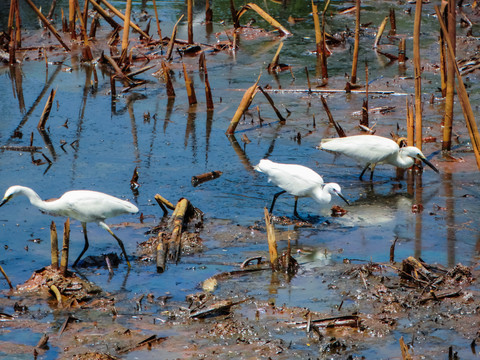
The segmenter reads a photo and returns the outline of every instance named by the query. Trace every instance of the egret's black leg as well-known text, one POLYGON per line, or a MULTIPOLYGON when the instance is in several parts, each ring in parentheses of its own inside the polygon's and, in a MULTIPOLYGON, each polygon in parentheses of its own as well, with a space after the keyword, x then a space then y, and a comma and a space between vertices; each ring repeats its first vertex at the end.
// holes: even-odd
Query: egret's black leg
POLYGON ((284 190, 282 191, 281 191, 275 194, 272 201, 270 209, 270 215, 273 211, 273 209, 277 198, 282 194, 286 193, 286 191, 284 190))
POLYGON ((131 267, 124 245, 121 239, 118 238, 108 226, 108 225, 103 222, 99 222, 99 225, 109 232, 117 241, 119 245, 120 246, 126 261, 129 268, 131 267))
POLYGON ((365 168, 363 170, 360 175, 360 180, 362 180, 362 178, 365 172, 370 166, 370 164, 367 164, 365 168))
POLYGON ((82 224, 84 235, 85 243, 84 248, 78 257, 75 261, 73 265, 73 267, 76 267, 77 264, 81 258, 87 250, 89 248, 89 244, 88 240, 87 233, 86 223, 82 222, 82 224))
POLYGON ((301 219, 297 211, 297 207, 298 197, 296 196, 295 195, 294 211, 294 216, 295 216, 300 219, 301 219))
POLYGON ((370 181, 374 180, 373 179, 373 175, 375 167, 375 164, 371 166, 371 168, 370 181))

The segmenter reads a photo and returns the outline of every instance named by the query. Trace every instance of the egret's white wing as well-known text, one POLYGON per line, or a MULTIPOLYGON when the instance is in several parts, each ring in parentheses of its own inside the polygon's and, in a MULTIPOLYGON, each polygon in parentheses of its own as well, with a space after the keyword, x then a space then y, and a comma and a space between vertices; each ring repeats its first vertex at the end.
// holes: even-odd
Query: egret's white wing
POLYGON ((320 146, 321 149, 342 154, 357 160, 364 164, 370 164, 381 163, 387 158, 399 152, 399 146, 391 139, 373 135, 357 135, 347 137, 328 139, 322 139, 320 146))

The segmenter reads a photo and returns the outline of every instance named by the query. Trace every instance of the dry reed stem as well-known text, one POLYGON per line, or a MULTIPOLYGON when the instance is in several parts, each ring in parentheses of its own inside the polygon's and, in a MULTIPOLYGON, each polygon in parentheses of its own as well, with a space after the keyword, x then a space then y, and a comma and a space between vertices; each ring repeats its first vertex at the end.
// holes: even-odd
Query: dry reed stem
MULTIPOLYGON (((446 76, 446 88, 445 109, 444 120, 443 135, 442 150, 451 150, 451 144, 452 130, 454 111, 455 78, 455 60, 447 59, 446 76)), ((448 34, 444 35, 449 36, 450 40, 449 44, 451 44, 454 56, 456 55, 456 22, 455 9, 456 5, 454 0, 448 0, 447 13, 447 24, 448 34)))
POLYGON ((415 97, 415 146, 421 150, 422 148, 422 105, 421 82, 421 69, 420 46, 421 12, 422 14, 422 1, 417 1, 416 4, 414 24, 413 43, 413 51, 414 75, 415 97))
POLYGON ((285 35, 291 35, 291 33, 286 29, 276 20, 267 13, 257 5, 253 3, 247 3, 237 14, 237 22, 246 11, 250 9, 256 12, 267 22, 285 35))
POLYGON ((61 259, 60 270, 63 276, 67 275, 68 264, 69 252, 69 248, 70 226, 70 220, 68 217, 64 225, 63 236, 62 254, 61 259))
POLYGON ((185 83, 185 87, 186 87, 189 104, 191 106, 198 103, 197 102, 195 91, 193 84, 193 83, 187 73, 185 64, 183 62, 183 70, 185 83))
POLYGON ((355 6, 356 12, 355 33, 355 40, 354 45, 353 60, 352 65, 351 78, 350 80, 351 84, 356 84, 357 78, 357 68, 359 49, 359 44, 360 22, 360 0, 356 0, 356 4, 355 6))
POLYGON ((127 57, 129 42, 129 34, 131 18, 132 0, 126 0, 126 7, 125 11, 123 31, 121 53, 122 54, 119 63, 122 64, 127 61, 127 57))
POLYGON ((201 62, 201 66, 204 72, 204 76, 205 78, 204 82, 205 84, 205 88, 206 104, 207 110, 213 110, 214 108, 214 104, 212 96, 211 88, 208 77, 208 73, 206 63, 205 53, 203 52, 202 51, 201 62))
POLYGON ((406 43, 405 38, 402 38, 399 43, 398 52, 398 60, 399 64, 404 64, 406 60, 406 43))
POLYGON ((194 43, 193 36, 193 0, 187 0, 187 26, 188 40, 188 44, 192 44, 194 43))
POLYGON ((157 32, 159 36, 160 41, 162 41, 162 35, 161 31, 160 22, 158 16, 158 11, 156 5, 156 0, 153 0, 153 4, 155 16, 157 27, 157 32))
POLYGON ((45 125, 50 113, 53 103, 54 98, 56 93, 56 90, 52 89, 45 106, 37 126, 38 129, 43 130, 45 129, 45 125))
POLYGON ((413 108, 408 99, 408 97, 406 97, 406 108, 407 112, 406 116, 407 126, 407 145, 410 146, 414 146, 414 123, 413 108))
POLYGON ((386 16, 383 20, 377 32, 376 38, 374 42, 373 48, 377 49, 380 40, 385 28, 387 23, 389 19, 389 16, 386 16))
POLYGON ((55 286, 54 284, 50 286, 50 289, 54 294, 58 303, 58 307, 63 307, 62 301, 62 297, 60 292, 56 285, 55 286))
POLYGON ((177 28, 179 23, 183 17, 184 15, 182 14, 175 24, 173 28, 171 37, 167 48, 166 59, 169 60, 171 59, 172 54, 176 36, 177 32, 177 28))
POLYGON ((264 212, 267 234, 267 238, 269 249, 270 262, 273 270, 275 267, 275 265, 278 257, 277 244, 276 240, 274 227, 272 223, 271 216, 268 211, 266 207, 264 208, 264 212))
POLYGON ((458 84, 457 87, 457 91, 465 118, 476 160, 478 168, 480 169, 480 137, 467 92, 461 75, 456 62, 455 61, 455 55, 453 51, 453 46, 450 42, 450 37, 448 36, 448 32, 441 16, 438 6, 435 6, 435 10, 437 14, 437 17, 442 29, 446 36, 447 46, 449 58, 454 64, 458 84))
POLYGON ((78 0, 74 0, 76 13, 77 13, 77 16, 80 22, 80 28, 83 39, 84 45, 88 45, 89 44, 86 29, 86 25, 87 25, 81 12, 79 5, 78 0))
POLYGON ((324 8, 322 12, 321 35, 320 59, 320 63, 322 68, 322 78, 324 81, 329 78, 328 77, 327 57, 329 54, 329 52, 327 48, 326 39, 325 25, 326 21, 325 18, 326 12, 330 3, 330 0, 327 0, 324 8))
POLYGON ((312 92, 310 79, 309 74, 308 68, 309 67, 305 66, 305 71, 307 79, 307 85, 309 94, 310 93, 312 92))
POLYGON ((368 77, 369 77, 368 67, 368 63, 366 61, 365 64, 365 85, 366 83, 365 90, 365 98, 363 102, 362 111, 362 117, 359 124, 364 126, 369 127, 368 103, 368 99, 369 93, 368 94, 369 88, 369 81, 368 77))
POLYGON ((116 29, 121 27, 121 25, 119 24, 113 19, 108 14, 95 0, 89 0, 89 1, 95 9, 99 15, 100 14, 112 27, 112 28, 116 29))
POLYGON ((52 221, 50 226, 51 242, 51 265, 53 269, 58 269, 59 263, 58 241, 58 236, 56 226, 54 221, 52 221))
POLYGON ((280 123, 285 124, 286 122, 286 120, 282 115, 278 109, 275 105, 273 100, 269 94, 265 92, 261 86, 258 86, 258 88, 263 94, 266 98, 272 107, 273 109, 280 121, 280 123))
POLYGON ((172 216, 173 220, 173 228, 170 240, 170 243, 174 245, 168 248, 173 248, 173 252, 172 256, 175 262, 178 263, 181 253, 181 240, 182 230, 185 219, 185 215, 189 206, 189 201, 185 198, 180 199, 175 208, 174 212, 172 216))
POLYGON ((155 197, 154 197, 157 202, 158 203, 160 204, 161 203, 167 207, 172 210, 175 210, 175 206, 169 201, 163 197, 159 194, 156 194, 155 197))
POLYGON ((241 117, 251 104, 257 92, 257 87, 261 76, 260 74, 255 84, 246 90, 240 104, 235 113, 232 119, 226 132, 227 135, 233 135, 241 117))
POLYGON ((208 24, 212 22, 213 18, 213 12, 210 6, 210 4, 209 0, 206 0, 205 9, 205 23, 208 24))
POLYGON ((412 360, 412 358, 408 350, 408 348, 403 339, 403 336, 402 336, 399 341, 402 355, 402 360, 412 360))
POLYGON ((34 4, 31 0, 25 0, 34 11, 41 20, 48 28, 54 35, 60 43, 65 49, 66 51, 70 51, 70 48, 65 44, 60 36, 53 26, 50 23, 40 11, 34 4))
POLYGON ((314 1, 314 0, 311 1, 313 19, 314 21, 314 27, 315 33, 316 47, 317 55, 318 57, 321 53, 321 48, 323 40, 322 41, 322 36, 320 27, 320 23, 318 13, 318 7, 314 1))
POLYGON ((9 278, 1 265, 0 266, 0 271, 6 280, 8 284, 10 289, 14 289, 13 288, 12 284, 9 278))
POLYGON ((267 67, 267 71, 270 73, 271 72, 275 72, 278 65, 279 60, 279 56, 284 44, 283 41, 281 41, 273 58, 271 62, 267 67))
POLYGON ((176 95, 174 90, 172 81, 170 75, 170 71, 168 67, 164 61, 162 61, 162 66, 164 77, 166 84, 167 96, 170 97, 175 97, 176 95))
POLYGON ((396 21, 395 10, 392 8, 391 8, 389 13, 390 23, 390 28, 389 35, 392 36, 396 35, 396 21))
POLYGON ((74 39, 76 38, 75 25, 75 0, 69 0, 69 30, 71 38, 74 39))
POLYGON ((346 135, 343 129, 334 119, 329 108, 325 98, 322 94, 321 97, 321 99, 323 107, 327 114, 330 124, 334 126, 336 130, 339 137, 346 137, 346 135))
POLYGON ((168 244, 165 237, 165 233, 164 232, 160 232, 157 237, 157 242, 158 240, 156 251, 156 263, 157 271, 158 273, 162 273, 165 271, 166 267, 166 262, 168 251, 168 244))
MULTIPOLYGON (((105 0, 99 0, 106 6, 116 15, 123 21, 125 21, 125 16, 113 6, 105 0)), ((147 34, 134 23, 131 20, 129 26, 133 28, 136 31, 141 34, 144 38, 149 39, 150 39, 150 36, 147 34)))

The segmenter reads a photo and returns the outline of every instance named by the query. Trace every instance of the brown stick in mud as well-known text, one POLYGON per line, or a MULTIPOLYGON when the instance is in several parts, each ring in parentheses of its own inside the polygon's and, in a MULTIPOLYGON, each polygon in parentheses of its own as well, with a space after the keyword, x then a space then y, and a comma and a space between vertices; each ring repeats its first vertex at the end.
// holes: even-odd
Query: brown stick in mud
POLYGON ((63 276, 67 276, 68 262, 69 252, 69 248, 70 226, 70 221, 68 217, 64 225, 63 238, 62 254, 61 259, 60 270, 63 276))
POLYGON ((37 127, 40 131, 45 129, 46 120, 47 121, 51 110, 56 91, 55 89, 52 89, 45 106, 41 116, 38 123, 37 127))
POLYGON ((157 32, 159 36, 160 41, 162 41, 162 35, 161 31, 160 22, 158 16, 158 11, 156 6, 156 2, 157 1, 153 0, 153 4, 155 16, 157 27, 157 32))
POLYGON ((176 36, 177 32, 177 28, 179 23, 183 17, 184 15, 182 14, 175 24, 173 28, 172 33, 170 40, 168 44, 166 55, 166 59, 169 60, 171 59, 172 54, 176 36))
POLYGON ((360 0, 356 0, 356 14, 355 33, 355 37, 354 48, 352 66, 351 76, 350 80, 351 84, 356 84, 357 78, 357 65, 358 61, 359 45, 360 22, 360 0))
POLYGON ((59 262, 58 241, 58 236, 55 223, 56 222, 52 221, 50 226, 51 242, 51 267, 54 269, 58 269, 59 262))
POLYGON ((0 271, 6 280, 8 284, 10 289, 14 289, 13 288, 12 284, 6 273, 1 265, 0 266, 0 271))
POLYGON ((187 211, 190 205, 189 201, 185 198, 181 198, 178 202, 172 215, 173 223, 173 228, 172 233, 170 239, 169 248, 169 252, 176 263, 178 263, 181 253, 181 242, 182 230, 184 223, 187 211))
POLYGON ((264 213, 267 232, 267 238, 269 249, 270 261, 272 269, 274 269, 278 257, 277 244, 275 236, 275 232, 274 227, 272 223, 271 216, 268 211, 266 207, 264 209, 264 213))
POLYGON ((194 187, 195 187, 200 184, 206 182, 220 177, 223 173, 222 171, 212 171, 210 172, 201 174, 196 176, 192 176, 191 182, 194 187))
POLYGON ((158 273, 162 273, 165 271, 166 267, 166 262, 168 250, 168 243, 166 240, 166 235, 164 232, 160 232, 157 237, 158 241, 157 247, 156 250, 156 263, 157 271, 158 273))
MULTIPOLYGON (((450 41, 450 37, 446 36, 447 43, 448 47, 448 52, 449 58, 454 62, 458 85, 457 87, 457 91, 460 101, 466 122, 475 156, 476 157, 477 167, 480 168, 480 137, 473 112, 471 106, 467 92, 457 65, 455 61, 455 55, 453 51, 453 46, 450 41)), ((441 26, 443 31, 448 34, 446 27, 442 19, 438 6, 435 6, 435 11, 436 11, 438 20, 441 26)))
POLYGON ((286 120, 275 105, 272 98, 271 97, 267 92, 265 92, 261 86, 258 86, 258 88, 263 94, 267 99, 282 124, 286 124, 286 120))
MULTIPOLYGON (((451 145, 452 130, 454 111, 455 76, 455 64, 456 60, 452 60, 448 58, 446 70, 446 88, 445 109, 443 135, 442 150, 451 150, 451 145)), ((448 34, 444 34, 450 38, 449 46, 453 46, 453 54, 456 55, 456 14, 455 10, 456 4, 454 0, 448 0, 447 13, 447 20, 448 34)))
POLYGON ((131 16, 132 0, 126 0, 126 7, 125 11, 123 31, 122 44, 122 48, 120 60, 120 64, 122 64, 126 62, 128 57, 127 55, 128 51, 129 39, 129 32, 130 28, 131 16))
POLYGON ((261 74, 257 80, 255 84, 248 89, 246 91, 242 99, 240 104, 235 113, 232 119, 226 132, 227 135, 233 135, 240 119, 243 114, 248 108, 251 104, 256 94, 257 90, 258 83, 260 79, 261 74))
POLYGON ((187 73, 185 64, 183 62, 183 71, 185 83, 185 87, 186 87, 189 104, 191 106, 198 103, 197 102, 195 91, 193 84, 193 83, 187 73))
POLYGON ((112 28, 116 29, 121 27, 115 20, 110 17, 106 11, 94 0, 89 0, 89 1, 98 13, 99 14, 112 26, 112 28))
POLYGON ((421 12, 422 14, 422 1, 417 1, 416 4, 414 25, 413 42, 413 51, 414 57, 413 61, 414 65, 414 73, 415 95, 415 146, 421 150, 422 148, 422 105, 421 82, 421 69, 420 46, 421 12))
POLYGON ((188 40, 188 44, 192 44, 194 43, 193 38, 193 0, 187 0, 187 18, 188 40))

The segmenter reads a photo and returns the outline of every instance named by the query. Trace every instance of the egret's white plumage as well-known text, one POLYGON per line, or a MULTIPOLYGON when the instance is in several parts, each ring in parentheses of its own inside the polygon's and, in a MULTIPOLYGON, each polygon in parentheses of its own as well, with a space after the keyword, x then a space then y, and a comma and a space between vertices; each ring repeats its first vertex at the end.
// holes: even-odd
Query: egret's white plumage
POLYGON ((0 205, 0 207, 16 196, 23 195, 29 199, 30 203, 38 208, 43 212, 54 215, 70 217, 81 222, 84 231, 85 245, 83 250, 73 265, 75 266, 88 248, 88 242, 86 224, 90 222, 96 223, 110 233, 118 242, 122 250, 128 265, 130 265, 123 243, 112 231, 104 221, 109 218, 124 214, 133 213, 138 213, 138 208, 129 202, 101 192, 86 190, 75 190, 66 192, 58 199, 43 201, 35 191, 27 187, 16 185, 8 188, 0 205))
POLYGON ((429 162, 421 151, 417 147, 409 146, 400 148, 396 142, 387 138, 374 135, 357 135, 345 137, 326 139, 322 139, 318 148, 327 151, 343 154, 356 160, 361 163, 364 168, 360 176, 360 180, 367 168, 371 167, 371 180, 373 176, 374 167, 378 164, 388 164, 402 168, 410 168, 414 163, 414 159, 420 159, 438 173, 438 170, 429 162))
POLYGON ((302 165, 277 163, 267 159, 263 159, 255 166, 255 170, 264 173, 268 176, 268 181, 273 183, 284 190, 275 194, 270 209, 270 213, 272 213, 275 202, 278 196, 286 192, 295 196, 294 215, 298 217, 297 208, 297 202, 299 197, 310 197, 319 203, 326 204, 330 202, 332 194, 339 195, 348 205, 348 201, 342 196, 340 185, 333 183, 329 183, 325 184, 322 177, 317 173, 311 169, 302 165))

